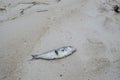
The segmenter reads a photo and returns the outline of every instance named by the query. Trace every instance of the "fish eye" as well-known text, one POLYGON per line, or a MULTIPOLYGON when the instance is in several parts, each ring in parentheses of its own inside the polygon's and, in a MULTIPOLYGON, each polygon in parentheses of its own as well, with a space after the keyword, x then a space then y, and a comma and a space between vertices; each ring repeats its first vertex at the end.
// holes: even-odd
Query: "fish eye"
POLYGON ((69 48, 72 48, 72 46, 69 46, 69 48))
POLYGON ((60 51, 64 51, 66 49, 62 48, 61 47, 60 51))

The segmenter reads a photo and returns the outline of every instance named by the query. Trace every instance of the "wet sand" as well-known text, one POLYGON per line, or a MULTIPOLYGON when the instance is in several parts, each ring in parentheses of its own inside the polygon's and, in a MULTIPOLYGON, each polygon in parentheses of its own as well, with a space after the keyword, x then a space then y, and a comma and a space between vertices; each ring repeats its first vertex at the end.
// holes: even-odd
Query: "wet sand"
POLYGON ((62 1, 56 0, 19 0, 12 2, 14 0, 0 0, 1 9, 0 14, 0 73, 0 80, 62 80, 76 80, 74 79, 81 80, 119 80, 120 78, 120 34, 120 14, 113 11, 113 6, 120 3, 120 0, 112 0, 108 1, 104 0, 98 1, 100 0, 60 0, 62 1), (49 50, 61 47, 66 45, 70 45, 74 46, 77 50, 74 54, 70 56, 63 59, 47 61, 45 60, 38 60, 30 61, 31 58, 31 54, 40 53, 40 54, 49 50))

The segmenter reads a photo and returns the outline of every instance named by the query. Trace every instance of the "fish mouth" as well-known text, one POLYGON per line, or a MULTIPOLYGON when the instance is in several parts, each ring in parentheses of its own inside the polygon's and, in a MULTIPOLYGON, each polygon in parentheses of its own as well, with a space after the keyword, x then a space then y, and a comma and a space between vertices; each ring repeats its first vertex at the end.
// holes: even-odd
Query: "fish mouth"
POLYGON ((74 49, 73 49, 72 53, 76 52, 78 50, 74 49))
POLYGON ((76 48, 75 48, 72 46, 67 46, 70 47, 72 49, 72 53, 76 52, 76 48))

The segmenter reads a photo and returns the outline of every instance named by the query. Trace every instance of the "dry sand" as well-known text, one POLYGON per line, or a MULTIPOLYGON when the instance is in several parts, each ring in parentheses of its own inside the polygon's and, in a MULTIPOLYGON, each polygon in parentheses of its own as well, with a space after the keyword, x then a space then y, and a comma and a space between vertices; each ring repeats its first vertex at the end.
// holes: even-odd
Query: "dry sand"
POLYGON ((120 0, 26 0, 0 0, 0 57, 0 80, 120 80, 120 14, 115 13, 112 9, 113 5, 120 4, 120 0), (58 60, 50 61, 41 60, 29 61, 31 58, 30 54, 42 53, 50 50, 56 48, 67 45, 71 45, 77 48, 77 52, 70 56, 66 58, 58 60))

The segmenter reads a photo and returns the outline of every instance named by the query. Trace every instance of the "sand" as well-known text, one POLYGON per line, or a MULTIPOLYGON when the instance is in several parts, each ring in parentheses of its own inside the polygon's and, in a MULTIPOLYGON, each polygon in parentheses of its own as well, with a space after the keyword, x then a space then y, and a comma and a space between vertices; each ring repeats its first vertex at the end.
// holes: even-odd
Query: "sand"
POLYGON ((113 6, 120 4, 120 0, 26 0, 0 0, 0 80, 120 80, 120 23, 120 14, 113 12, 113 6), (78 50, 74 54, 70 56, 63 59, 49 61, 43 60, 38 60, 30 61, 31 57, 31 54, 40 53, 40 54, 47 51, 67 45, 73 46, 78 50))

